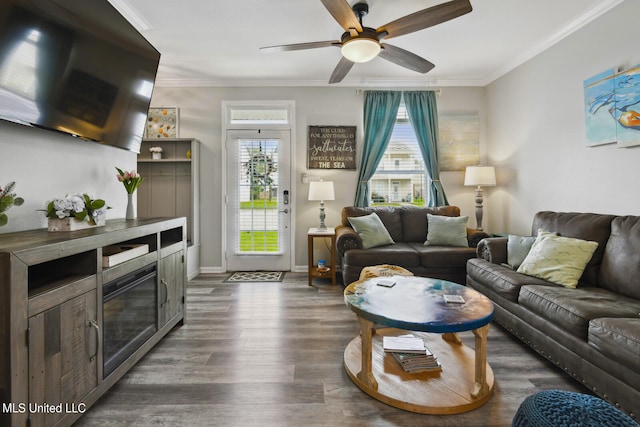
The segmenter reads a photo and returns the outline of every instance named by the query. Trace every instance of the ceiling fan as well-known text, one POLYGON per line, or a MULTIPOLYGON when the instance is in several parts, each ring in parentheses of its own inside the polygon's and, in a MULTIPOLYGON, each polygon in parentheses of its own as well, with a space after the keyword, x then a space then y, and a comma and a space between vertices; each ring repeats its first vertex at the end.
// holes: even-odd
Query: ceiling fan
POLYGON ((362 20, 369 10, 367 3, 360 2, 351 7, 346 0, 320 0, 332 16, 345 30, 339 41, 324 41, 264 47, 260 50, 267 52, 277 52, 319 48, 332 46, 340 47, 343 56, 332 73, 329 83, 337 83, 343 80, 355 63, 368 62, 377 56, 401 66, 424 74, 434 68, 434 64, 419 56, 401 48, 381 42, 382 40, 407 34, 439 24, 473 11, 469 0, 454 0, 425 9, 403 17, 375 29, 363 26, 362 20))

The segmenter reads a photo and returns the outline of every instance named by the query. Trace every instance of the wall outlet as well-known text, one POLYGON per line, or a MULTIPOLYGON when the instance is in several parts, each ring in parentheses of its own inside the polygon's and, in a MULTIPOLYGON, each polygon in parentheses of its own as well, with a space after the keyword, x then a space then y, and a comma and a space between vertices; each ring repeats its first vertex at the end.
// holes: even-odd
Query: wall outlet
POLYGON ((310 182, 316 182, 321 180, 319 175, 310 175, 306 173, 302 173, 301 176, 301 181, 303 184, 307 184, 310 182))

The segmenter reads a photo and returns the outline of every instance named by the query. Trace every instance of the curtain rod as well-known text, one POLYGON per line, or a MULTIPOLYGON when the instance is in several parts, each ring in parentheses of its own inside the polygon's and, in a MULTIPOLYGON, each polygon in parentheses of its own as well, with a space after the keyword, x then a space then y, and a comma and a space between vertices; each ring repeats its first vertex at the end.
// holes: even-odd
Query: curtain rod
MULTIPOLYGON (((423 89, 426 91, 431 91, 435 92, 438 96, 442 94, 442 88, 437 88, 433 89, 423 89)), ((358 88, 355 90, 355 94, 357 95, 361 95, 364 93, 365 89, 358 88)))

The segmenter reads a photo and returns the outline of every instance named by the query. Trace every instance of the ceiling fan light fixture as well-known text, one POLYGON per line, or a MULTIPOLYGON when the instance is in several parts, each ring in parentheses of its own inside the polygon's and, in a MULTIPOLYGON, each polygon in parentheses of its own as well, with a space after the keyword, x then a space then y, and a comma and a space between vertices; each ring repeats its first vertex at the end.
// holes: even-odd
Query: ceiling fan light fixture
POLYGON ((371 38, 357 37, 349 40, 343 43, 341 50, 342 55, 347 59, 353 62, 360 63, 368 62, 377 56, 381 49, 380 43, 376 40, 371 38))

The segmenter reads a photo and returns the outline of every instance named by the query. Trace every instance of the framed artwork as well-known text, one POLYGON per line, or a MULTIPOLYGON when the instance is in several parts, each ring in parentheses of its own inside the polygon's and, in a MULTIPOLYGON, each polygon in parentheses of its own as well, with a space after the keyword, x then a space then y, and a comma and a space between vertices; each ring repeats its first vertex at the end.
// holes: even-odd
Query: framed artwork
POLYGON ((307 165, 308 169, 337 169, 356 170, 356 126, 309 126, 308 135, 308 153, 307 165))
POLYGON ((585 132, 588 146, 593 146, 617 142, 619 147, 630 147, 640 145, 640 64, 628 70, 616 73, 615 69, 608 70, 584 81, 585 132))
POLYGON ((148 112, 147 121, 144 138, 148 139, 175 138, 179 138, 179 112, 177 107, 151 107, 148 112))
POLYGON ((615 75, 615 108, 611 115, 616 124, 617 146, 624 147, 640 146, 640 65, 637 65, 630 69, 619 73, 615 75))
POLYGON ((438 147, 438 160, 441 171, 463 171, 467 166, 478 165, 480 161, 479 138, 479 114, 475 111, 468 112, 446 112, 439 114, 438 121, 439 132, 438 147))
POLYGON ((614 97, 615 88, 614 81, 615 69, 611 69, 583 81, 584 99, 585 123, 585 133, 588 146, 595 146, 614 143, 616 142, 616 125, 608 110, 615 104, 614 97))

